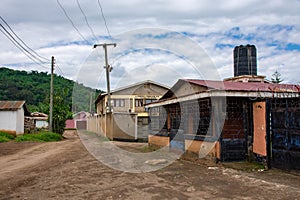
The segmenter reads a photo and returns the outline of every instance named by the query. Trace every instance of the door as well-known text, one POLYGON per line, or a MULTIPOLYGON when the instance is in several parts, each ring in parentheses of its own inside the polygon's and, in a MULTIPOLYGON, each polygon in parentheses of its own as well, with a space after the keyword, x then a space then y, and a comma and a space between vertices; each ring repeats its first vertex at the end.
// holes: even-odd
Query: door
POLYGON ((253 152, 261 156, 267 156, 267 150, 266 131, 266 102, 254 102, 253 105, 253 152))

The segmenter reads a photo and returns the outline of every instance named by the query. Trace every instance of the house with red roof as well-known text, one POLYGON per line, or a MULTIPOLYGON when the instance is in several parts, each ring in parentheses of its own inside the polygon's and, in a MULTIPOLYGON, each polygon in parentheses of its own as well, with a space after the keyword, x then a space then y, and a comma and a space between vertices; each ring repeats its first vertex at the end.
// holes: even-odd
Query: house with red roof
POLYGON ((158 146, 167 146, 171 148, 179 149, 186 153, 196 154, 200 157, 206 157, 213 158, 218 161, 239 161, 252 159, 265 162, 267 167, 276 167, 286 169, 293 169, 300 170, 300 85, 272 83, 266 80, 264 76, 257 76, 256 67, 252 67, 250 63, 241 58, 244 54, 249 57, 248 53, 254 51, 247 51, 248 46, 242 46, 237 55, 242 55, 236 59, 242 59, 242 70, 238 74, 239 62, 235 60, 235 77, 222 80, 209 80, 181 79, 157 101, 146 105, 146 107, 149 111, 150 120, 148 140, 149 145, 158 146))

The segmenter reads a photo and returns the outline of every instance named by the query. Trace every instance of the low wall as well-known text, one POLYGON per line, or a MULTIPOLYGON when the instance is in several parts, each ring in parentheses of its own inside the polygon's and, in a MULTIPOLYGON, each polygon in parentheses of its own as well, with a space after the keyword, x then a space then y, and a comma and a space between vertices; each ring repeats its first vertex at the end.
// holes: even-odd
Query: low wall
POLYGON ((214 157, 220 159, 220 144, 217 140, 217 142, 204 141, 192 140, 185 140, 185 151, 195 153, 199 155, 201 157, 214 157), (200 150, 201 148, 201 152, 200 150))
MULTIPOLYGON (((220 143, 219 141, 207 140, 209 141, 203 140, 205 139, 201 140, 184 139, 185 152, 189 153, 193 153, 199 155, 199 157, 212 157, 220 159, 221 155, 220 153, 221 151, 220 143)), ((159 147, 170 146, 170 139, 169 135, 149 135, 148 138, 148 142, 149 146, 159 147)))
POLYGON ((108 113, 104 115, 92 116, 88 117, 87 122, 87 130, 93 132, 97 133, 97 134, 108 138, 111 140, 137 140, 137 114, 133 113, 119 113, 115 112, 117 113, 108 113))
POLYGON ((170 142, 170 137, 166 136, 159 136, 153 135, 149 135, 148 138, 148 144, 151 146, 162 147, 169 146, 170 142))
POLYGON ((113 113, 113 122, 112 120, 113 126, 113 139, 128 140, 137 140, 137 114, 129 113, 113 113))

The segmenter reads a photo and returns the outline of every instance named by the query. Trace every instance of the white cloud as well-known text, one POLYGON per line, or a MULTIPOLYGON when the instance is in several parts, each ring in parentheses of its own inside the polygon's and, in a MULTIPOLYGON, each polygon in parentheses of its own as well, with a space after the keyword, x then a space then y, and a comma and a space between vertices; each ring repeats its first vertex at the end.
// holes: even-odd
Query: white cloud
MULTIPOLYGON (((235 0, 227 1, 204 1, 188 0, 184 1, 164 0, 145 1, 141 0, 131 0, 125 1, 116 0, 112 1, 101 1, 106 20, 111 33, 118 45, 115 49, 109 48, 110 62, 116 65, 111 75, 112 85, 136 81, 143 79, 150 79, 170 85, 178 78, 196 78, 192 68, 188 68, 190 59, 194 59, 200 68, 207 67, 203 70, 203 76, 210 67, 211 63, 204 63, 210 59, 201 59, 204 54, 201 48, 206 52, 217 68, 222 79, 233 75, 232 56, 233 46, 248 43, 256 45, 258 52, 258 70, 260 74, 270 76, 278 68, 285 81, 297 83, 299 74, 297 57, 299 58, 300 49, 287 49, 289 43, 300 45, 299 33, 300 29, 300 2, 296 0, 286 1, 281 0, 267 1, 250 0, 242 1, 235 0), (141 38, 135 38, 127 32, 140 28, 144 34, 151 33, 150 27, 161 28, 161 34, 172 31, 179 32, 192 39, 183 41, 175 34, 160 38, 147 37, 141 38), (150 47, 156 48, 159 41, 164 41, 160 46, 160 50, 171 50, 169 54, 163 51, 150 51, 127 53, 131 49, 150 47), (195 41, 198 47, 194 49, 193 42, 195 41), (116 53, 124 54, 120 57, 116 57, 116 53), (188 58, 181 57, 184 53, 188 58)), ((107 34, 97 1, 93 0, 79 1, 86 15, 93 30, 100 38, 95 41, 75 1, 59 0, 76 27, 88 42, 84 41, 68 20, 56 1, 10 0, 2 0, 0 11, 1 15, 24 41, 41 55, 50 59, 53 54, 65 76, 91 86, 98 86, 105 89, 103 49, 92 50, 92 45, 96 43, 111 42, 110 38, 104 39, 107 34)), ((1 44, 0 55, 0 65, 16 69, 48 71, 49 63, 42 67, 32 62, 5 37, 0 33, 1 44)), ((199 78, 214 78, 208 75, 199 78)))

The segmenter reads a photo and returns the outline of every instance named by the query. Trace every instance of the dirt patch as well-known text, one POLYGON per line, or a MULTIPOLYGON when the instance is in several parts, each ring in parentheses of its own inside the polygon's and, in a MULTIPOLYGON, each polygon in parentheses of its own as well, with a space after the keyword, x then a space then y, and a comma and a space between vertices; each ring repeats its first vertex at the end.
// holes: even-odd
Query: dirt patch
MULTIPOLYGON (((97 160, 91 155, 86 150, 79 139, 73 139, 59 142, 43 143, 17 143, 11 142, 4 144, 0 144, 0 158, 0 199, 121 199, 209 199, 213 198, 222 199, 300 199, 300 178, 299 176, 278 170, 272 170, 259 172, 255 171, 251 172, 227 168, 219 164, 212 165, 182 160, 178 160, 167 167, 157 171, 149 173, 127 173, 109 168, 97 160)), ((145 144, 133 143, 120 143, 116 143, 124 149, 135 151, 143 150, 145 144)))

